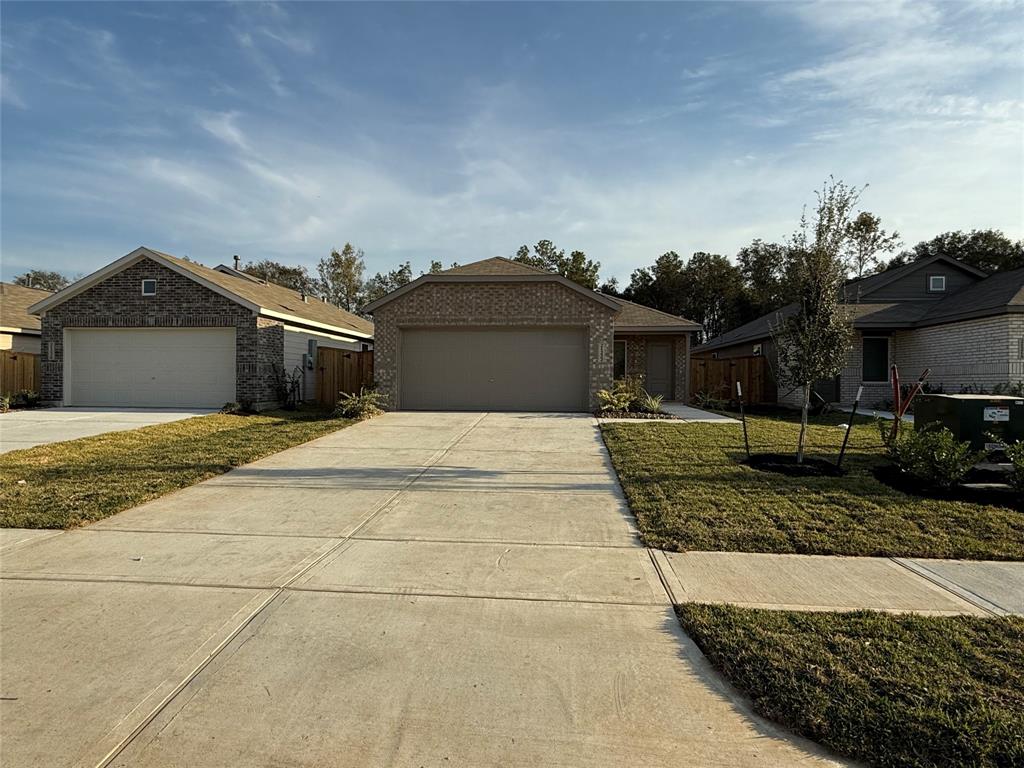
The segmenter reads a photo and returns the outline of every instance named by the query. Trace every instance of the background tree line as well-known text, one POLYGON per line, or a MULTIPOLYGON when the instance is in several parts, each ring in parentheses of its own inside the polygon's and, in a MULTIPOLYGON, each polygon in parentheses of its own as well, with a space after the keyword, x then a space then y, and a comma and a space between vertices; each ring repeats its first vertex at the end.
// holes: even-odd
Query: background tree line
MULTIPOLYGON (((562 275, 586 287, 636 302, 701 323, 707 340, 787 304, 794 299, 792 246, 758 239, 740 249, 732 260, 718 253, 694 252, 687 260, 674 250, 663 254, 650 266, 633 271, 628 285, 621 290, 615 278, 600 279, 601 262, 589 258, 582 250, 565 251, 546 238, 532 246, 520 245, 512 260, 562 275)), ((1024 267, 1024 241, 1013 241, 998 230, 950 231, 888 257, 901 247, 899 234, 885 230, 879 217, 863 211, 848 222, 843 256, 848 278, 860 277, 937 255, 947 255, 990 273, 1024 267)), ((395 269, 366 275, 365 252, 349 243, 319 261, 314 274, 303 265, 289 265, 268 259, 247 262, 241 270, 251 275, 318 297, 352 312, 415 279, 410 261, 399 263, 395 269)), ((14 278, 16 284, 56 291, 72 282, 58 271, 31 270, 14 278)), ((436 273, 446 268, 440 261, 432 261, 427 272, 436 273)))

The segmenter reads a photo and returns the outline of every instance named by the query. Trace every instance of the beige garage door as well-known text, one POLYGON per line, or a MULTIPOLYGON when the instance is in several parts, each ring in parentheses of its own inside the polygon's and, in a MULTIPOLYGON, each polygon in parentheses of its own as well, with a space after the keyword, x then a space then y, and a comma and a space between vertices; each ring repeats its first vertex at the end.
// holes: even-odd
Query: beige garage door
POLYGON ((132 407, 218 407, 236 398, 235 328, 167 329, 120 328, 116 329, 69 329, 65 331, 64 401, 65 405, 132 407))
POLYGON ((400 369, 400 407, 411 410, 509 410, 532 411, 583 411, 587 409, 587 338, 584 329, 566 328, 526 328, 468 329, 405 329, 401 330, 400 369))

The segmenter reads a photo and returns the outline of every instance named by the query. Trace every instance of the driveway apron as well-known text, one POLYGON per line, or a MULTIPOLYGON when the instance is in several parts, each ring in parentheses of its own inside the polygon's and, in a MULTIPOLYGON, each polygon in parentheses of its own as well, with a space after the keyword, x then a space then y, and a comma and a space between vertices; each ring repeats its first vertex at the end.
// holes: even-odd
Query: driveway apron
POLYGON ((239 766, 719 766, 832 764, 821 750, 752 715, 679 628, 657 569, 639 541, 594 420, 581 414, 392 413, 277 454, 81 530, 48 537, 13 537, 2 558, 4 599, 2 735, 4 765, 239 766))

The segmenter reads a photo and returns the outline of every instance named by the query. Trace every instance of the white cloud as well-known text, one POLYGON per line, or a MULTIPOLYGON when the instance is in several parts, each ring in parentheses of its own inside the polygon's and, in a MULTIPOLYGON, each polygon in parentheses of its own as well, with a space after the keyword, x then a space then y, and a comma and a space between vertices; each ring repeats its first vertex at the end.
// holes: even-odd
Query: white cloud
POLYGON ((199 117, 199 124, 206 131, 222 141, 239 149, 246 151, 250 149, 248 141, 244 133, 236 124, 238 113, 234 111, 206 115, 199 117))
POLYGON ((10 79, 6 73, 0 75, 0 102, 10 105, 19 109, 27 109, 27 104, 22 98, 10 79))

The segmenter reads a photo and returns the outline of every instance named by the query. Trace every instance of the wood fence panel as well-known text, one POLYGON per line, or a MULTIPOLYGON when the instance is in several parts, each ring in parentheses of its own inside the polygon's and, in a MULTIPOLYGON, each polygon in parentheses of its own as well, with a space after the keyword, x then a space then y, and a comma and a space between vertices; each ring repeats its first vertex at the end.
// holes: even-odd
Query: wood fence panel
POLYGON ((768 366, 768 360, 762 356, 748 356, 722 359, 702 358, 691 359, 691 394, 704 393, 723 399, 732 400, 736 397, 736 381, 741 383, 745 402, 752 404, 775 403, 777 396, 777 389, 768 366))
POLYGON ((0 394, 14 393, 24 390, 38 392, 40 381, 40 356, 32 353, 14 352, 7 350, 0 350, 0 394))
POLYGON ((373 382, 373 351, 358 352, 349 350, 319 347, 317 351, 317 401, 326 406, 336 405, 340 393, 357 393, 362 387, 370 388, 373 382))

